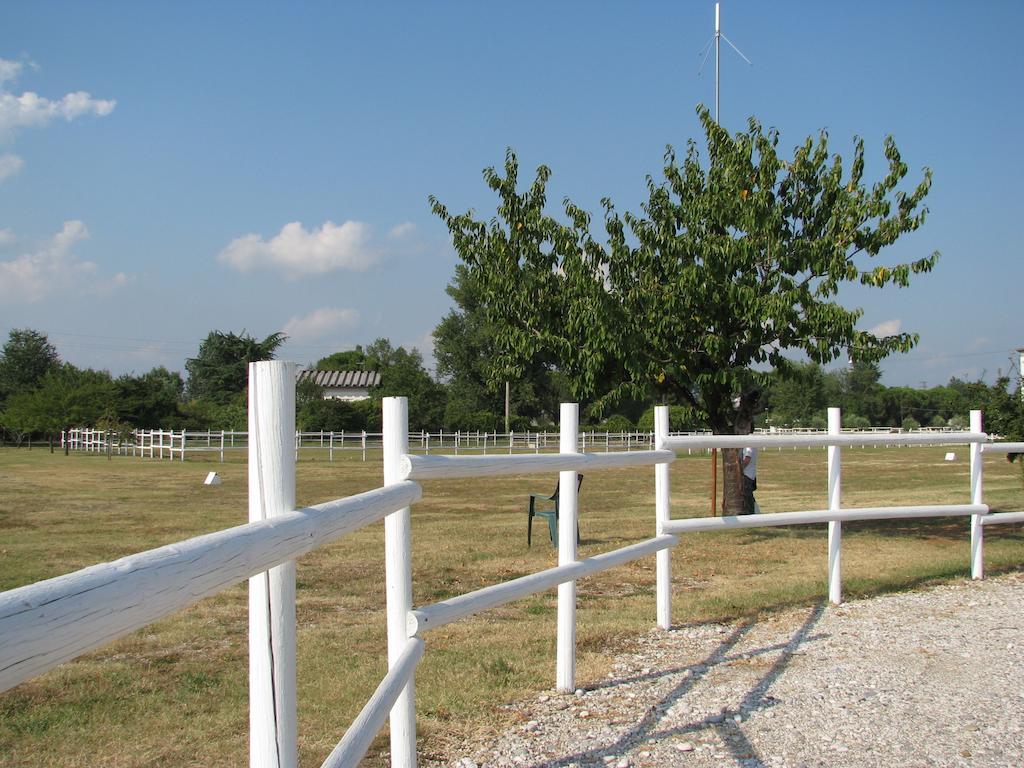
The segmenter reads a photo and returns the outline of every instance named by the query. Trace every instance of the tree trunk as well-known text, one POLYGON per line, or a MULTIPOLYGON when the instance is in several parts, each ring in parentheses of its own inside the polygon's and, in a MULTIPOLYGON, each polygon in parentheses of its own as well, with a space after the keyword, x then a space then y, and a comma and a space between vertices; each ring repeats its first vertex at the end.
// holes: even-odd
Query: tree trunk
POLYGON ((722 503, 722 515, 738 515, 744 513, 743 473, 740 458, 741 453, 740 449, 722 449, 723 498, 722 503))
MULTIPOLYGON (((743 473, 740 449, 722 449, 723 488, 722 511, 724 515, 737 515, 745 513, 743 473)), ((756 398, 748 395, 739 399, 731 430, 733 434, 742 435, 750 434, 753 430, 753 406, 756 398)))

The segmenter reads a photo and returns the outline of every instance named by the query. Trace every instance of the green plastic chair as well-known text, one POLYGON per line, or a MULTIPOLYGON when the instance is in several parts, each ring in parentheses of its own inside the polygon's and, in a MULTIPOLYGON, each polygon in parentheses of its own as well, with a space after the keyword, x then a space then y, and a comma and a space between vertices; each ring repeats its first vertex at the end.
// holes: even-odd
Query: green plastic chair
MULTIPOLYGON (((553 545, 557 547, 558 537, 558 510, 559 488, 557 483, 554 492, 551 496, 541 493, 531 493, 529 499, 528 522, 528 547, 532 545, 532 524, 534 517, 544 518, 548 522, 549 537, 553 545), (538 506, 547 502, 553 502, 553 506, 546 509, 539 509, 538 506)), ((577 493, 583 481, 583 474, 578 474, 577 493)), ((579 528, 577 520, 577 545, 580 539, 579 528)))

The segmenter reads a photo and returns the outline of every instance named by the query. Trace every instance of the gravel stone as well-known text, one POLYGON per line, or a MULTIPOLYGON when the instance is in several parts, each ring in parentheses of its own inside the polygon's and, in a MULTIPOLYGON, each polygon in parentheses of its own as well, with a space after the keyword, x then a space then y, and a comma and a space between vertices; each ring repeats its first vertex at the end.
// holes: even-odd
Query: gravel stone
POLYGON ((1024 634, 1024 573, 1014 573, 983 581, 960 581, 914 592, 892 594, 830 607, 825 603, 731 623, 682 627, 644 634, 613 662, 611 676, 574 695, 587 697, 587 709, 566 705, 571 696, 542 696, 512 707, 528 716, 528 727, 513 728, 483 744, 455 745, 447 758, 420 760, 425 767, 536 768, 651 768, 658 766, 769 768, 925 768, 1003 768, 1024 765, 1024 663, 1016 651, 1024 634))

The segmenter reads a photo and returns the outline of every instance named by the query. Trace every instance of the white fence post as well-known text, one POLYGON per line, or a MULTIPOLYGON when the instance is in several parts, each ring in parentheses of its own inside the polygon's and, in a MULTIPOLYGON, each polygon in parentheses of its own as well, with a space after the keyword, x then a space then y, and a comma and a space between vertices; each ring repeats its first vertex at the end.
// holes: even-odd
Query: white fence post
MULTIPOLYGON (((297 762, 295 603, 295 562, 289 561, 249 579, 250 755, 250 765, 254 768, 295 768, 297 762)), ((248 423, 250 437, 248 471, 249 521, 253 522, 293 512, 295 508, 295 464, 292 444, 295 426, 295 364, 279 361, 263 361, 249 364, 248 423)))
MULTIPOLYGON (((576 582, 572 580, 559 585, 557 611, 556 687, 559 692, 570 693, 575 690, 576 602, 576 582)), ((578 501, 577 484, 577 471, 561 471, 559 477, 558 522, 558 541, 559 565, 566 565, 576 561, 576 535, 578 523, 577 508, 578 501)), ((560 453, 579 453, 578 418, 578 403, 562 403, 560 407, 560 453)))
MULTIPOLYGON (((412 607, 411 544, 411 514, 409 506, 385 516, 385 548, 388 660, 390 669, 399 662, 408 640, 407 616, 412 607)), ((401 457, 408 452, 408 405, 405 397, 385 397, 383 401, 382 427, 384 487, 402 482, 401 457)), ((393 768, 413 768, 416 764, 415 680, 409 680, 390 712, 391 764, 393 768)))
MULTIPOLYGON (((984 579, 984 535, 981 515, 971 515, 971 570, 973 579, 984 579)), ((970 448, 970 470, 971 504, 983 504, 983 477, 981 443, 971 443, 970 448)), ((971 410, 969 420, 970 432, 983 432, 982 412, 978 410, 971 410)))
MULTIPOLYGON (((658 627, 667 630, 671 625, 671 598, 672 588, 671 555, 669 548, 658 551, 656 558, 656 614, 658 627)), ((670 520, 670 498, 669 463, 655 464, 656 522, 656 535, 662 535, 664 523, 670 520)), ((664 447, 664 441, 669 431, 669 406, 656 406, 654 419, 655 433, 655 447, 659 450, 664 447)))
MULTIPOLYGON (((842 602, 841 553, 842 521, 833 520, 828 523, 828 557, 829 601, 836 606, 842 602)), ((830 445, 827 450, 828 472, 828 507, 830 511, 839 511, 841 507, 841 448, 837 445, 830 445)), ((828 418, 828 434, 838 436, 841 432, 841 409, 829 407, 827 412, 828 418)))

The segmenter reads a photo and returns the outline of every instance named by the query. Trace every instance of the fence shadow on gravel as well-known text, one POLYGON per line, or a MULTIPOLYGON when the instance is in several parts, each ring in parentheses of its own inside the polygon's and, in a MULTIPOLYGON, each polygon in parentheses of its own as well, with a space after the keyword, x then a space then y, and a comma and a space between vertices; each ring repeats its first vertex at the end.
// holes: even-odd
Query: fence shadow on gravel
POLYGON ((742 622, 701 662, 656 670, 647 674, 609 680, 598 685, 593 689, 614 688, 623 684, 658 680, 666 677, 686 674, 684 678, 656 704, 648 706, 643 716, 635 726, 613 743, 603 747, 578 752, 535 764, 530 768, 563 768, 575 764, 599 763, 604 755, 620 754, 645 742, 656 742, 671 738, 697 734, 712 727, 722 735, 722 741, 735 759, 763 762, 754 747, 745 737, 734 717, 741 714, 745 720, 753 712, 769 709, 776 704, 768 692, 789 665, 793 657, 804 644, 822 638, 811 633, 825 612, 826 604, 823 600, 812 607, 804 621, 787 642, 769 645, 740 653, 734 651, 740 643, 757 625, 753 619, 742 622), (665 712, 681 701, 718 666, 773 653, 781 653, 771 666, 746 693, 736 709, 728 709, 684 725, 658 730, 658 722, 665 712))

